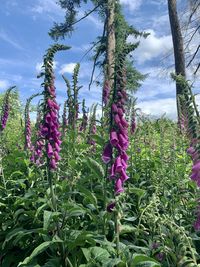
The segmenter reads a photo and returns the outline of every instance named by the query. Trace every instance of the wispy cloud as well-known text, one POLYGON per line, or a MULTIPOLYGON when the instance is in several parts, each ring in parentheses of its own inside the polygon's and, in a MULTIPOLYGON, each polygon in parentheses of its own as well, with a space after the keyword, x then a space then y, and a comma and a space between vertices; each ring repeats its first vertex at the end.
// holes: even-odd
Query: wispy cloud
POLYGON ((60 6, 57 4, 55 0, 39 0, 35 1, 36 3, 32 8, 32 12, 39 14, 48 13, 55 14, 61 16, 64 14, 64 13, 60 6))
POLYGON ((7 33, 2 29, 0 29, 0 39, 10 44, 11 45, 15 48, 19 50, 24 50, 24 49, 18 42, 8 35, 8 33, 7 33))

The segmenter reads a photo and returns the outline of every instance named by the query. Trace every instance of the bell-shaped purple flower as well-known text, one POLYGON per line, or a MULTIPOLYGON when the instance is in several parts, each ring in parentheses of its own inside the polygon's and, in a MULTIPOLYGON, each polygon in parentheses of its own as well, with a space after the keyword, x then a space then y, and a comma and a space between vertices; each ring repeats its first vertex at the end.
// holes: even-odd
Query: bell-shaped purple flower
POLYGON ((122 181, 119 177, 119 180, 118 178, 115 184, 115 194, 119 194, 123 192, 124 192, 123 185, 122 186, 122 181))
POLYGON ((120 177, 122 182, 124 183, 125 181, 129 179, 128 175, 127 175, 125 170, 123 168, 121 172, 121 177, 120 177))
POLYGON ((115 169, 117 173, 120 173, 121 172, 123 168, 122 161, 120 156, 118 156, 115 161, 115 169))
POLYGON ((56 162, 60 160, 61 158, 57 151, 54 151, 54 157, 56 161, 56 162))
POLYGON ((116 146, 119 142, 118 137, 116 131, 112 130, 110 134, 110 141, 111 145, 116 146))
POLYGON ((128 161, 129 157, 126 152, 123 152, 121 155, 121 159, 123 159, 126 163, 128 161))
POLYGON ((123 108, 118 108, 118 113, 121 118, 124 114, 123 110, 121 109, 123 108))
POLYGON ((200 161, 199 161, 195 163, 192 168, 192 171, 196 172, 200 171, 200 161))
POLYGON ((111 161, 112 157, 112 146, 109 142, 105 147, 103 152, 102 159, 105 164, 107 164, 111 161))
POLYGON ((192 146, 188 148, 187 151, 188 154, 191 155, 194 153, 195 153, 195 151, 194 146, 193 148, 192 146))
POLYGON ((118 114, 115 114, 114 116, 114 120, 117 125, 120 123, 120 118, 118 114))
POLYGON ((109 204, 108 204, 107 208, 107 212, 111 212, 109 213, 113 212, 114 208, 115 208, 116 204, 117 203, 113 202, 109 204))
POLYGON ((53 170, 55 170, 57 166, 56 164, 56 160, 52 158, 51 157, 50 164, 50 168, 53 170))
POLYGON ((128 123, 124 117, 121 118, 121 123, 123 127, 127 128, 128 127, 128 123))
POLYGON ((114 113, 118 113, 118 109, 116 104, 114 102, 112 105, 112 112, 114 113))
POLYGON ((49 143, 48 142, 47 149, 47 154, 50 159, 53 155, 54 154, 53 151, 52 145, 49 143))

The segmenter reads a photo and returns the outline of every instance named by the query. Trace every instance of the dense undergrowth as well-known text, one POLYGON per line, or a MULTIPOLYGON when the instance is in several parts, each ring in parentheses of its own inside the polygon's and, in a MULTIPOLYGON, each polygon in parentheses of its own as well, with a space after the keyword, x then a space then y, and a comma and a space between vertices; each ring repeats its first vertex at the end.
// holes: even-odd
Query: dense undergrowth
POLYGON ((1 138, 1 180, 0 193, 1 197, 0 206, 0 261, 2 267, 25 266, 29 267, 50 266, 92 267, 99 266, 109 267, 116 266, 171 266, 189 266, 198 266, 200 241, 199 233, 194 231, 195 212, 198 195, 195 183, 189 179, 192 163, 186 152, 188 141, 180 131, 175 123, 167 119, 151 120, 141 116, 138 120, 138 126, 136 131, 133 135, 129 135, 130 143, 128 151, 129 161, 128 173, 130 178, 125 184, 125 192, 113 198, 113 183, 106 177, 107 170, 101 159, 102 149, 108 138, 101 127, 97 122, 97 133, 91 136, 96 143, 95 148, 88 144, 88 134, 67 130, 63 140, 61 154, 62 159, 53 178, 53 196, 47 180, 47 169, 45 164, 38 168, 29 159, 29 152, 25 152, 23 146, 23 139, 18 137, 23 135, 23 131, 13 131, 19 118, 11 121, 1 138), (113 203, 117 200, 117 205, 119 225, 119 243, 116 242, 116 214, 115 209, 108 205, 113 203))

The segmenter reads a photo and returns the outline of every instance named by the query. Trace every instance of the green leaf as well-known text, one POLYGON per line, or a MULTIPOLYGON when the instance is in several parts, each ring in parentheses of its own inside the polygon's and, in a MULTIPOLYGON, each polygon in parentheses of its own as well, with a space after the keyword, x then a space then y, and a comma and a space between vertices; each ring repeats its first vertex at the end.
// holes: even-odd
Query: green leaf
POLYGON ((105 176, 104 169, 102 166, 103 165, 101 165, 96 161, 93 159, 89 158, 86 160, 86 164, 87 164, 90 169, 91 167, 92 172, 97 175, 97 177, 101 178, 101 179, 105 176))
POLYGON ((13 230, 8 233, 4 242, 2 246, 3 250, 4 249, 7 243, 14 238, 16 238, 16 240, 18 240, 22 237, 29 234, 41 232, 42 229, 41 228, 35 229, 27 230, 23 228, 17 228, 13 230))
POLYGON ((76 216, 74 217, 78 216, 81 216, 85 214, 87 212, 85 210, 80 207, 73 207, 75 208, 71 208, 68 212, 68 216, 71 217, 76 216))
POLYGON ((90 247, 91 257, 97 261, 102 263, 106 261, 110 258, 110 255, 107 250, 100 247, 92 247, 91 249, 90 247))
POLYGON ((161 267, 161 266, 157 261, 152 258, 149 257, 145 255, 139 254, 134 254, 133 257, 133 261, 131 265, 131 267, 161 267))
POLYGON ((121 225, 120 228, 120 235, 124 235, 123 234, 135 232, 137 228, 129 225, 121 225))
POLYGON ((44 212, 43 219, 43 229, 46 230, 48 229, 52 215, 52 212, 50 211, 45 210, 44 212))
POLYGON ((43 267, 60 267, 61 266, 60 259, 58 258, 53 258, 55 259, 51 259, 46 262, 44 266, 43 264, 43 267))
POLYGON ((54 241, 46 241, 44 242, 34 249, 30 256, 26 258, 25 259, 24 261, 19 263, 18 266, 18 267, 21 266, 25 265, 25 266, 30 262, 38 255, 40 254, 48 248, 54 244, 59 242, 63 242, 61 241, 58 240, 54 241))
POLYGON ((106 145, 105 144, 105 142, 104 138, 100 137, 102 136, 96 135, 91 135, 92 140, 96 141, 96 143, 102 146, 106 145))
POLYGON ((91 253, 89 249, 87 248, 81 248, 82 251, 88 263, 90 261, 91 257, 91 253))
POLYGON ((96 209, 97 207, 97 199, 94 193, 93 193, 89 190, 79 185, 77 185, 77 189, 78 189, 80 194, 84 196, 84 197, 90 201, 90 203, 94 205, 96 209))
POLYGON ((123 264, 122 260, 118 258, 113 259, 107 260, 107 262, 103 263, 103 266, 101 267, 115 267, 119 265, 117 264, 123 264))
POLYGON ((129 189, 129 193, 132 193, 138 195, 139 197, 143 197, 146 191, 142 189, 134 187, 132 187, 129 189))

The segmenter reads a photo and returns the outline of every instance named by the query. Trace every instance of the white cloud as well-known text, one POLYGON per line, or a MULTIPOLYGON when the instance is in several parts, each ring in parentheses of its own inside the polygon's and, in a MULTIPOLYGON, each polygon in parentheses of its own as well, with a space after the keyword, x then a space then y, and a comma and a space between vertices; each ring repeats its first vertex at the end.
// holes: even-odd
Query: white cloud
POLYGON ((62 65, 60 70, 59 73, 60 74, 69 73, 67 74, 72 74, 76 65, 76 63, 67 63, 69 64, 64 64, 62 65))
POLYGON ((158 68, 151 68, 149 69, 145 69, 144 73, 148 73, 149 75, 144 81, 136 94, 138 101, 142 101, 166 98, 173 97, 175 97, 175 84, 172 80, 168 74, 164 77, 161 73, 160 75, 160 69, 158 68))
POLYGON ((5 89, 3 90, 7 89, 8 85, 9 87, 9 82, 6 80, 0 80, 0 89, 5 89))
MULTIPOLYGON (((38 62, 36 65, 36 72, 39 73, 41 72, 43 64, 43 62, 38 62)), ((57 67, 58 66, 58 62, 57 61, 53 61, 53 69, 55 70, 57 67)))
POLYGON ((141 5, 143 0, 120 0, 120 3, 125 6, 127 7, 132 11, 138 9, 141 5))
MULTIPOLYGON (((143 38, 140 40, 140 44, 134 53, 134 56, 137 60, 139 64, 145 63, 144 62, 164 55, 172 49, 172 42, 171 35, 156 36, 156 34, 154 30, 152 29, 148 29, 144 31, 150 33, 150 35, 146 38, 147 39, 143 38)), ((134 42, 137 40, 132 36, 128 38, 128 41, 133 42, 134 42)))
POLYGON ((166 99, 161 99, 149 100, 138 102, 137 107, 141 109, 143 113, 159 117, 165 114, 167 118, 176 119, 177 115, 176 101, 175 98, 164 98, 166 99))

